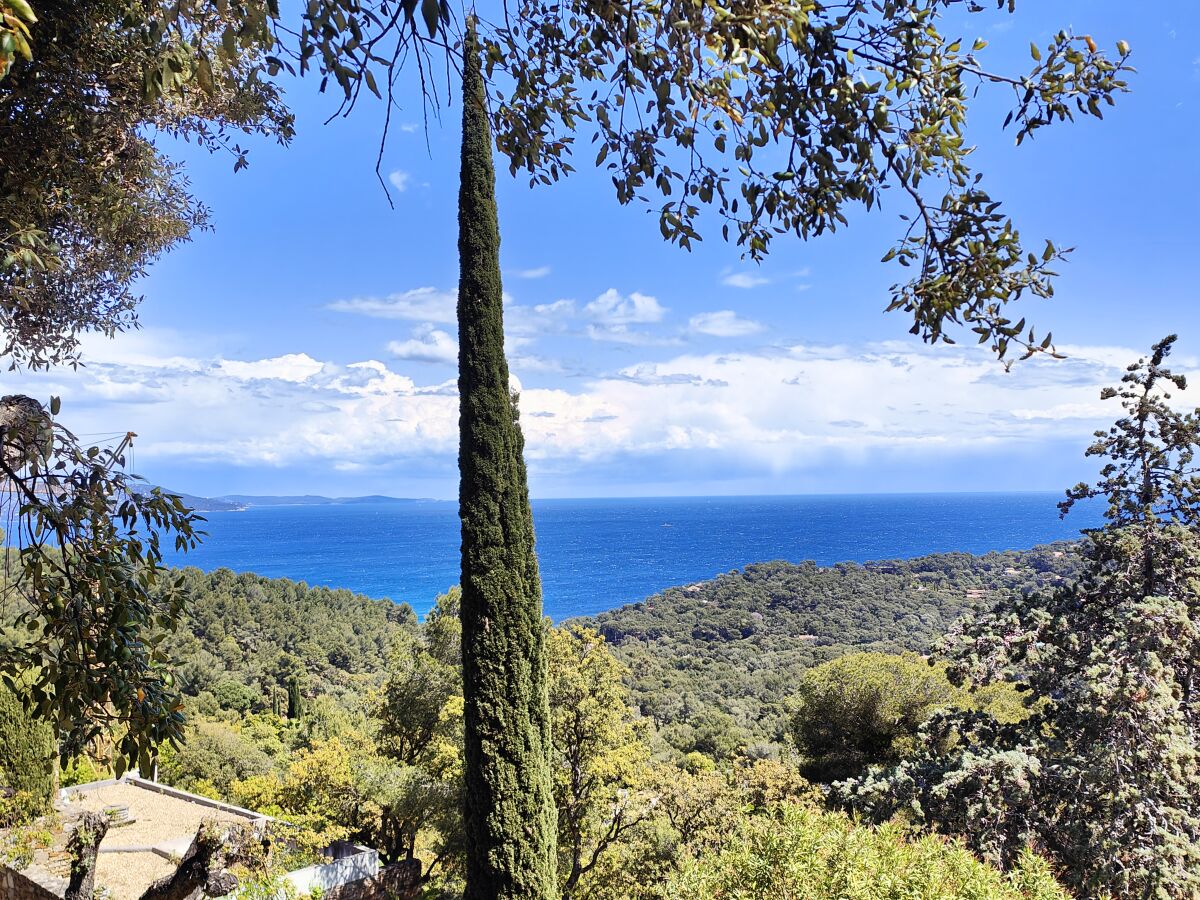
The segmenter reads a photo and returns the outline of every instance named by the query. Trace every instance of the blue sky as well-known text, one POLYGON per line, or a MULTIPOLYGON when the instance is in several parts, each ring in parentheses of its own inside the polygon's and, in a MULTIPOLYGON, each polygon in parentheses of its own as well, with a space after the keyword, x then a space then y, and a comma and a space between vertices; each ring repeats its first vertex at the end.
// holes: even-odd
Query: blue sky
MULTIPOLYGON (((1200 318, 1195 301, 1200 252, 1200 4, 1183 0, 1133 6, 1113 0, 1024 1, 1016 14, 965 16, 960 33, 990 40, 984 59, 994 68, 1017 72, 1029 66, 1029 43, 1067 25, 1107 46, 1128 40, 1140 73, 1107 119, 1045 129, 1018 150, 1000 127, 1008 94, 986 91, 971 114, 976 163, 1033 247, 1046 237, 1077 248, 1050 301, 1025 301, 1022 311, 1041 330, 1051 330, 1071 359, 1020 364, 1008 375, 984 353, 968 347, 927 348, 908 335, 903 317, 882 312, 897 270, 878 261, 897 233, 899 203, 853 218, 851 229, 807 244, 781 238, 761 267, 747 262, 715 233, 690 254, 664 243, 644 207, 618 207, 607 179, 582 152, 577 175, 553 187, 534 189, 500 171, 499 194, 512 363, 521 388, 533 493, 542 496, 1058 489, 1090 472, 1082 454, 1091 432, 1115 414, 1098 401, 1098 390, 1163 333, 1179 331, 1179 367, 1200 370, 1200 318)), ((144 284, 143 330, 112 341, 89 339, 83 371, 9 376, 21 391, 63 397, 63 422, 83 434, 136 430, 136 468, 153 481, 196 493, 287 492, 453 497, 456 477, 453 297, 457 276, 455 217, 459 110, 451 106, 424 132, 417 102, 400 114, 383 160, 396 209, 390 207, 373 173, 382 109, 365 104, 349 119, 322 124, 333 104, 308 82, 289 86, 299 136, 289 148, 253 143, 249 170, 234 175, 230 160, 181 146, 195 193, 211 207, 216 228, 159 261, 144 284)))

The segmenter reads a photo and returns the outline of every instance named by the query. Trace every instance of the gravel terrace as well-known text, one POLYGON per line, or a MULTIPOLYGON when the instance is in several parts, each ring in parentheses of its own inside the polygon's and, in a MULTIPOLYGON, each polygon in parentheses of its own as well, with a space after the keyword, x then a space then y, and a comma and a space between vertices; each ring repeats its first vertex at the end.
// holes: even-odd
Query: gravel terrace
POLYGON ((138 900, 145 888, 155 880, 173 871, 175 864, 154 852, 114 853, 104 851, 119 847, 159 847, 169 845, 186 847, 203 822, 248 823, 255 820, 249 817, 207 807, 130 784, 117 784, 74 794, 63 804, 64 818, 71 819, 83 811, 100 811, 109 806, 127 806, 132 823, 110 829, 102 843, 97 863, 96 885, 109 888, 114 900, 138 900))

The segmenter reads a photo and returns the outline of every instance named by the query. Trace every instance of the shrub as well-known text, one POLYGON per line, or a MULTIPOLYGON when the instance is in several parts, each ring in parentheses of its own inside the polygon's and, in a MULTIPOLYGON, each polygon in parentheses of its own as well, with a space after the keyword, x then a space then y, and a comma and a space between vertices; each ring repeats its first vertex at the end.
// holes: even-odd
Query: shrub
POLYGON ((895 762, 913 743, 920 726, 937 710, 966 703, 947 678, 944 665, 932 666, 916 654, 894 655, 870 652, 848 654, 811 669, 802 676, 794 702, 796 710, 791 723, 791 737, 807 761, 802 773, 812 781, 831 782, 859 774, 870 765, 895 762))
POLYGON ((250 741, 236 728, 225 723, 200 721, 187 731, 187 741, 177 750, 165 749, 160 759, 159 776, 165 783, 187 790, 228 797, 231 785, 236 781, 273 771, 274 766, 270 757, 250 741))
POLYGON ((1 811, 0 816, 11 820, 0 822, 0 826, 18 824, 43 812, 49 808, 55 788, 55 747, 51 730, 44 723, 33 720, 26 711, 20 697, 0 687, 0 788, 16 796, 1 811))
POLYGON ((899 900, 916 897, 925 900, 1067 900, 1068 895, 1055 881, 1044 861, 1028 851, 1022 854, 1015 869, 1006 875, 979 861, 958 843, 931 836, 909 840, 903 827, 894 823, 875 828, 856 825, 841 813, 826 813, 809 806, 787 805, 781 808, 781 818, 762 816, 740 818, 724 850, 690 862, 674 881, 667 895, 698 900, 752 900, 787 897, 791 900, 899 900))

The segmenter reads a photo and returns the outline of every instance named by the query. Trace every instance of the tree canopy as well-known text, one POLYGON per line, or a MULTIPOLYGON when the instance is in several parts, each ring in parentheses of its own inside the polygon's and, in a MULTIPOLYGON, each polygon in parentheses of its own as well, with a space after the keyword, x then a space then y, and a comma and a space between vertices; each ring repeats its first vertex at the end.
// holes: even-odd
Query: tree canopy
POLYGON ((936 715, 925 727, 926 751, 848 786, 845 796, 853 806, 885 816, 902 807, 943 830, 967 835, 976 848, 1008 864, 1031 841, 1049 849, 1063 866, 1068 884, 1086 896, 1195 897, 1200 866, 1200 705, 1194 687, 1200 636, 1200 551, 1195 530, 1199 482, 1193 460, 1200 434, 1200 411, 1179 412, 1168 403, 1171 388, 1183 389, 1187 382, 1164 365, 1175 340, 1170 336, 1129 369, 1120 387, 1104 390, 1103 397, 1120 399, 1126 414, 1108 431, 1099 432, 1089 454, 1106 460, 1099 482, 1071 489, 1063 509, 1083 498, 1099 495, 1108 501, 1108 524, 1088 533, 1082 578, 1073 586, 1007 603, 951 632, 945 646, 954 678, 978 683, 1010 682, 1027 693, 1028 718, 1006 723, 982 713, 936 715))
MULTIPOLYGON (((706 0, 520 1, 481 11, 478 36, 485 51, 495 143, 515 171, 547 184, 569 173, 588 130, 597 164, 610 171, 618 201, 657 204, 663 236, 684 246, 701 239, 701 211, 711 206, 725 235, 758 259, 784 233, 806 238, 844 226, 850 207, 876 208, 890 190, 905 203, 899 240, 885 255, 914 273, 894 287, 888 307, 911 317, 911 331, 927 340, 951 340, 961 324, 1005 357, 1011 344, 1026 353, 1049 348, 1051 341, 1008 313, 1007 304, 1025 294, 1050 295, 1052 267, 1065 252, 1051 242, 1028 247, 970 163, 966 113, 980 87, 1011 92, 1010 124, 1018 142, 1053 122, 1101 114, 1126 87, 1130 47, 1118 40, 1111 55, 1089 35, 1063 31, 1032 47, 1029 72, 998 72, 987 66, 987 41, 946 32, 947 17, 963 12, 984 16, 989 9, 975 0, 885 0, 753 2, 730 7, 706 0)), ((203 208, 187 195, 181 172, 153 146, 154 130, 183 134, 233 153, 236 168, 246 163, 246 151, 232 140, 240 131, 289 138, 294 125, 278 94, 279 74, 311 72, 340 96, 339 112, 348 113, 366 91, 385 98, 388 122, 400 78, 413 78, 429 103, 439 103, 438 61, 458 69, 468 8, 446 0, 316 0, 296 9, 265 0, 136 4, 121 0, 86 5, 14 2, 0 44, 8 74, 0 84, 0 158, 6 172, 2 277, 25 302, 6 306, 8 318, 25 328, 25 339, 9 348, 34 364, 71 357, 79 330, 127 328, 136 302, 129 285, 149 261, 204 222, 203 208), (46 92, 60 89, 76 103, 45 104, 46 92), (95 98, 101 115, 83 121, 89 98, 95 98)), ((991 15, 1013 15, 1016 0, 995 0, 991 15)))
POLYGON ((170 28, 170 5, 111 0, 85 4, 38 0, 33 5, 17 0, 0 33, 0 322, 6 334, 2 354, 13 362, 38 367, 78 360, 78 336, 91 330, 110 335, 136 325, 136 281, 156 257, 207 224, 207 209, 189 194, 184 171, 155 145, 156 134, 181 136, 245 159, 232 137, 242 132, 290 138, 291 118, 282 106, 278 87, 254 74, 263 49, 250 34, 234 41, 242 50, 228 54, 225 25, 247 26, 227 3, 195 5, 180 29, 170 28))
POLYGON ((848 654, 805 672, 794 696, 795 711, 791 723, 791 736, 806 760, 805 776, 814 781, 835 781, 858 773, 869 765, 897 761, 924 722, 937 711, 954 706, 959 699, 943 668, 931 666, 915 655, 898 656, 876 653, 848 654))

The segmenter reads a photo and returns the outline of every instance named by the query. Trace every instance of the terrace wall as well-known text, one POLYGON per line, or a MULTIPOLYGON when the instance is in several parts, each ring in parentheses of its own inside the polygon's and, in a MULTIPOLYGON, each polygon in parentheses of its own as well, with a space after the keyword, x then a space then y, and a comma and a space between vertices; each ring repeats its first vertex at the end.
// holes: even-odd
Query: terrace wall
POLYGON ((65 880, 30 874, 24 874, 4 865, 0 865, 0 897, 4 900, 61 900, 68 884, 65 880))

